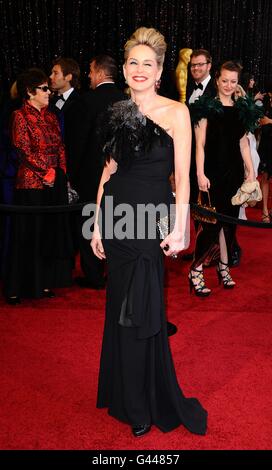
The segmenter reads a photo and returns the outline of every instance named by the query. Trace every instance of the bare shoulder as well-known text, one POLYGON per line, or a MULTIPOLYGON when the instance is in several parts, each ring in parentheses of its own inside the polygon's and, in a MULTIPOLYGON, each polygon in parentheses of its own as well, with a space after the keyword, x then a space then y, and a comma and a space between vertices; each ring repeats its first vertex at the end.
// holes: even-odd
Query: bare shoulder
POLYGON ((168 98, 162 97, 162 103, 166 113, 167 113, 170 119, 170 117, 174 118, 183 116, 187 116, 189 112, 187 107, 186 105, 182 103, 168 98))
POLYGON ((157 96, 156 102, 156 106, 152 109, 151 118, 158 124, 162 127, 173 137, 177 127, 180 127, 180 123, 183 123, 187 121, 188 109, 185 105, 177 101, 167 98, 161 96, 157 96))
POLYGON ((185 134, 189 139, 191 135, 191 127, 190 116, 189 111, 186 105, 180 102, 172 100, 168 100, 168 107, 166 115, 167 115, 167 120, 169 132, 174 139, 179 139, 182 137, 183 141, 185 134))

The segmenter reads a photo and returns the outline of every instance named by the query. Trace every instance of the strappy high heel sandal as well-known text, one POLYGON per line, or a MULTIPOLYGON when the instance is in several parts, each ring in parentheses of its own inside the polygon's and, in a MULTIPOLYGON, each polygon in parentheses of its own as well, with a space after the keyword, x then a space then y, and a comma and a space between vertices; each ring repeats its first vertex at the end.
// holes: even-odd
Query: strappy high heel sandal
POLYGON ((223 280, 223 287, 226 289, 233 289, 236 284, 233 280, 230 274, 229 268, 228 264, 223 262, 220 260, 216 269, 219 283, 220 285, 223 280), (220 265, 224 267, 220 268, 220 265))
POLYGON ((270 223, 271 221, 271 213, 266 213, 268 214, 262 213, 262 222, 265 223, 270 223))
POLYGON ((196 296, 202 297, 206 297, 210 295, 211 291, 205 284, 203 273, 203 270, 200 270, 194 269, 189 272, 189 276, 188 277, 189 281, 190 293, 191 293, 193 289, 196 296), (195 279, 198 282, 194 282, 195 279))

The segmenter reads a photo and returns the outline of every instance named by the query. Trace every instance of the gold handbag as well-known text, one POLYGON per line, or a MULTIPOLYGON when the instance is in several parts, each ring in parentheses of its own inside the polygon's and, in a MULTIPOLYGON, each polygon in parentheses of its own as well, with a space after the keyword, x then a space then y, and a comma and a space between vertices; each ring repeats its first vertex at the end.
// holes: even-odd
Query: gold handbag
POLYGON ((203 214, 199 212, 198 212, 197 208, 198 207, 201 208, 208 210, 211 212, 216 212, 216 208, 211 205, 210 195, 208 190, 207 192, 208 202, 208 204, 204 204, 202 198, 202 193, 205 191, 199 191, 197 202, 197 206, 196 208, 192 208, 192 216, 194 220, 207 223, 215 224, 217 223, 217 219, 211 214, 203 214))

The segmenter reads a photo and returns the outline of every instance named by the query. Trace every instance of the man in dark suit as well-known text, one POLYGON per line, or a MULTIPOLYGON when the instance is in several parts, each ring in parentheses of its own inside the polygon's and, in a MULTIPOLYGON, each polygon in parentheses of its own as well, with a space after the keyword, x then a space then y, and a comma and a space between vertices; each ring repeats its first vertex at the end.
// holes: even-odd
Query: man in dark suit
MULTIPOLYGON (((204 49, 194 49, 191 55, 189 66, 191 74, 188 81, 186 92, 186 103, 190 109, 190 104, 194 103, 200 96, 205 95, 213 97, 216 96, 216 89, 212 78, 211 77, 210 72, 212 64, 212 58, 209 52, 204 49)), ((192 129, 192 139, 191 162, 190 176, 191 190, 191 202, 196 202, 198 194, 198 187, 196 171, 195 142, 194 129, 192 129)))
MULTIPOLYGON (((212 58, 209 52, 204 49, 194 49, 191 55, 189 66, 190 71, 186 91, 186 103, 190 109, 190 104, 194 103, 200 96, 204 95, 213 97, 216 96, 216 90, 213 79, 211 77, 210 72, 212 64, 212 58)), ((194 128, 192 130, 191 166, 190 171, 190 184, 191 188, 190 193, 190 200, 192 203, 196 203, 199 191, 196 170, 196 154, 194 128)), ((193 259, 193 253, 183 255, 183 259, 188 260, 193 259)), ((197 232, 198 223, 195 222, 195 228, 197 232)))
MULTIPOLYGON (((69 176, 72 185, 77 191, 80 197, 80 202, 90 202, 96 200, 97 192, 103 168, 102 153, 97 132, 97 125, 99 116, 107 109, 109 105, 126 98, 126 95, 116 87, 115 83, 118 69, 115 60, 111 57, 107 55, 98 55, 91 60, 89 74, 91 90, 81 96, 74 109, 74 118, 73 149, 71 153, 71 164, 69 176)), ((103 274, 104 272, 104 265, 93 253, 90 247, 90 241, 83 238, 81 231, 83 222, 87 219, 81 218, 79 226, 79 243, 81 267, 84 275, 84 278, 77 278, 77 283, 83 287, 100 288, 104 287, 105 283, 103 274)))
POLYGON ((73 109, 80 95, 78 91, 80 83, 80 69, 78 64, 74 59, 70 58, 59 57, 58 59, 54 60, 52 70, 51 69, 50 82, 51 88, 54 93, 50 101, 50 110, 54 112, 57 116, 60 124, 63 140, 66 148, 67 170, 68 176, 70 169, 70 155, 71 151, 70 146, 73 145, 74 133, 74 118, 73 109))
MULTIPOLYGON (((49 109, 56 114, 61 128, 62 139, 65 145, 66 154, 67 174, 70 183, 69 175, 71 168, 71 148, 73 148, 74 132, 74 114, 73 109, 80 95, 78 90, 80 86, 80 69, 78 63, 72 58, 59 57, 53 61, 50 79, 50 86, 53 92, 52 96, 50 100, 49 109)), ((69 218, 74 248, 74 254, 76 254, 77 250, 76 214, 74 212, 67 215, 69 218)))
POLYGON ((210 54, 207 50, 203 49, 194 49, 191 55, 189 66, 191 74, 188 81, 186 92, 186 103, 190 105, 192 103, 198 98, 204 94, 208 96, 216 96, 216 89, 213 81, 211 77, 210 72, 212 64, 212 58, 210 54))

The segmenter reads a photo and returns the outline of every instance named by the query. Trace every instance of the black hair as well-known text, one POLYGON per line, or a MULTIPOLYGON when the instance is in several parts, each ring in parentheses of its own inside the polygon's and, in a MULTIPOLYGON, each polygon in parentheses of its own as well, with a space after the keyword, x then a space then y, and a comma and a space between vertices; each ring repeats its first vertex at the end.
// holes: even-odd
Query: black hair
POLYGON ((29 92, 35 95, 36 93, 36 88, 41 85, 48 82, 48 77, 41 69, 35 68, 30 68, 20 73, 17 79, 17 89, 19 97, 23 99, 29 99, 29 92))
POLYGON ((113 79, 111 80, 116 81, 118 72, 118 69, 117 64, 114 58, 108 55, 104 54, 100 54, 92 58, 91 62, 94 62, 94 67, 99 70, 103 70, 107 76, 107 77, 113 79))
POLYGON ((78 64, 74 59, 70 58, 59 57, 53 61, 53 66, 55 65, 59 65, 61 69, 64 76, 66 76, 69 74, 73 75, 72 76, 72 80, 70 81, 71 87, 75 88, 79 88, 80 86, 80 69, 78 64))

